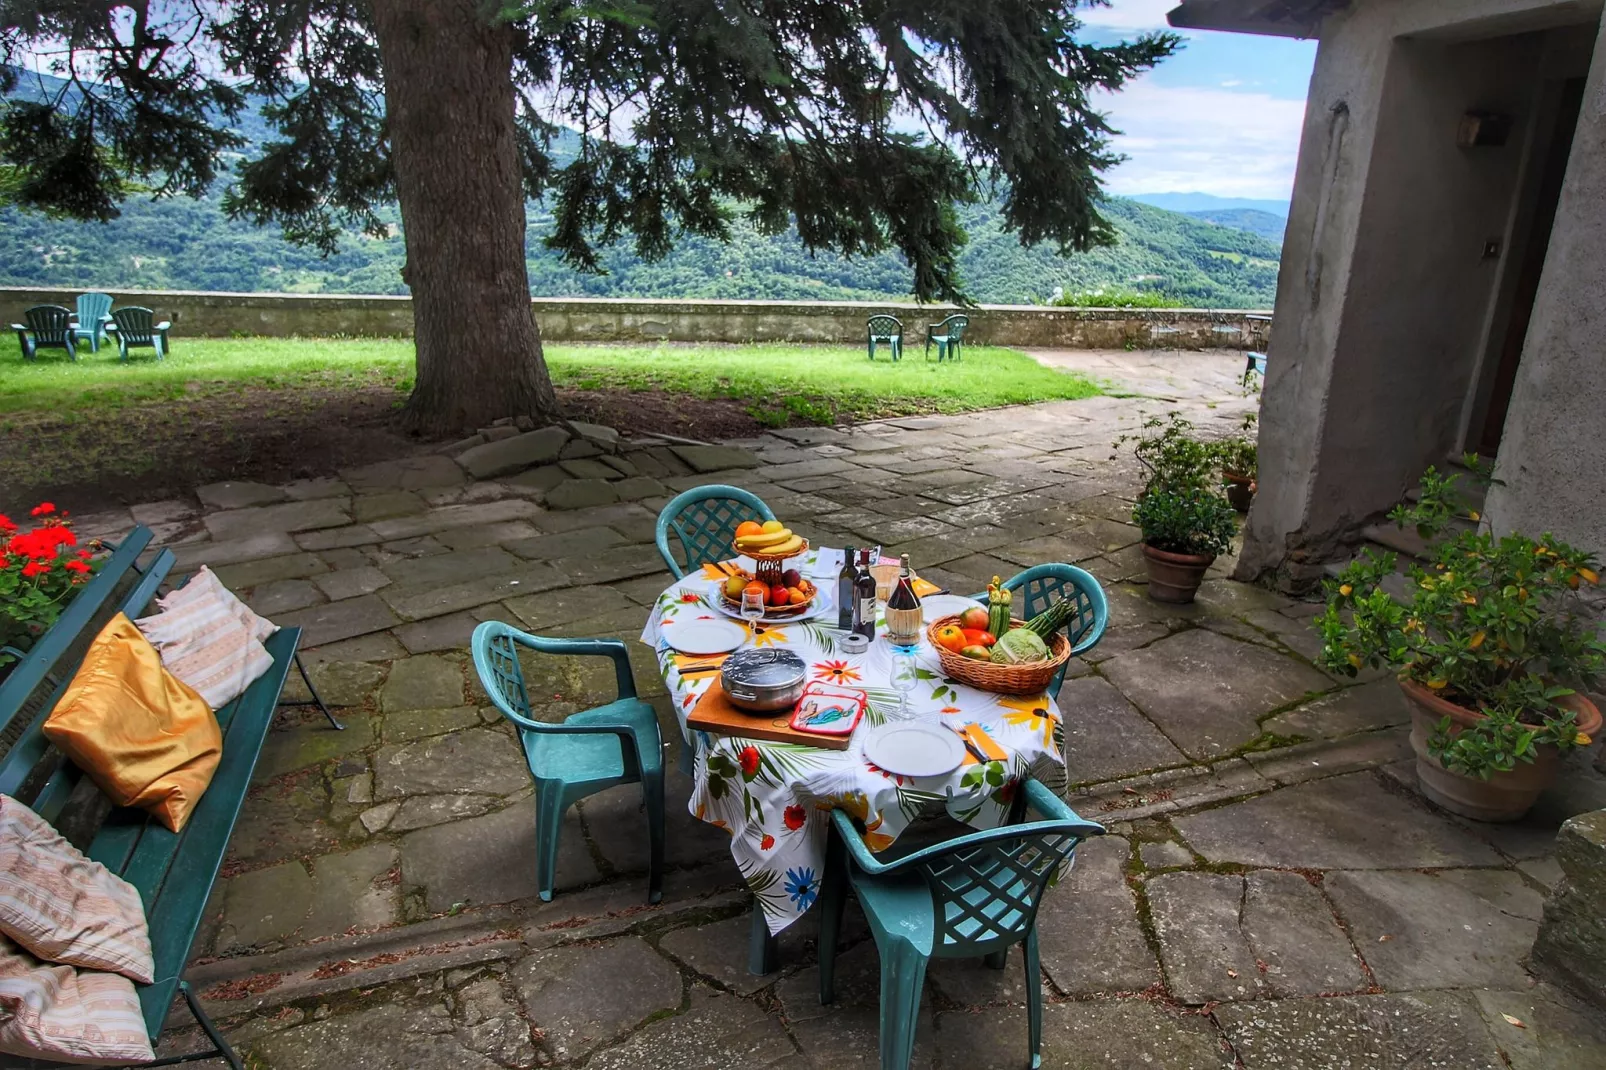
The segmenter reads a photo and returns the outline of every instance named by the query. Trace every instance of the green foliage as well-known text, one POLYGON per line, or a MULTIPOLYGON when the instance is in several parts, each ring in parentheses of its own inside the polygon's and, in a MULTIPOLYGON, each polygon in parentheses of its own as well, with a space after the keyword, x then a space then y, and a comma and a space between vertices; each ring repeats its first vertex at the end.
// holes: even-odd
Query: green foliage
POLYGON ((1216 450, 1195 437, 1192 423, 1174 411, 1163 417, 1150 417, 1144 423, 1139 433, 1119 436, 1114 443, 1115 449, 1132 442, 1135 456, 1148 472, 1144 492, 1161 487, 1177 490, 1209 487, 1215 484, 1216 450))
MULTIPOLYGON (((1419 483, 1419 497, 1415 503, 1397 505, 1387 516, 1401 527, 1412 526, 1423 539, 1434 539, 1456 519, 1479 521, 1479 515, 1458 492, 1459 474, 1441 474, 1431 465, 1423 474, 1419 483)), ((1492 467, 1474 453, 1463 454, 1462 462, 1476 480, 1487 485, 1500 484, 1492 475, 1492 467)))
MULTIPOLYGON (((1594 687, 1606 664, 1606 648, 1575 596, 1581 586, 1599 582, 1595 558, 1546 534, 1538 538, 1467 531, 1436 546, 1429 567, 1409 566, 1409 595, 1398 598, 1383 588, 1395 571, 1395 555, 1366 553, 1328 585, 1328 606, 1319 623, 1323 636, 1323 660, 1331 669, 1354 676, 1364 667, 1391 669, 1452 703, 1485 716, 1476 726, 1458 730, 1445 718, 1429 742, 1429 752, 1454 771, 1485 778, 1519 760, 1532 762, 1535 745, 1552 744, 1564 751, 1581 740, 1572 728, 1574 714, 1558 701, 1578 689, 1594 687)), ((1442 528, 1455 481, 1436 477, 1425 479, 1423 501, 1395 512, 1398 520, 1432 536, 1442 528)))
MULTIPOLYGON (((603 266, 602 250, 627 238, 641 259, 657 262, 683 235, 724 240, 738 209, 761 235, 794 228, 801 246, 863 257, 895 249, 912 268, 912 289, 920 298, 964 299, 958 259, 967 239, 957 210, 997 183, 999 225, 1022 243, 1080 252, 1113 241, 1114 230, 1101 211, 1098 175, 1119 161, 1097 91, 1113 91, 1175 51, 1180 39, 1167 31, 1100 46, 1079 40, 1078 4, 1049 0, 928 0, 865 5, 809 0, 781 5, 732 5, 719 0, 648 0, 602 5, 560 2, 467 8, 454 17, 486 20, 436 48, 436 64, 467 69, 504 54, 512 80, 507 116, 530 197, 547 202, 555 220, 544 242, 568 266, 587 273, 603 266), (563 125, 581 131, 579 151, 562 157, 554 148, 563 125), (944 140, 900 128, 907 115, 920 115, 944 140)), ((346 230, 383 234, 398 171, 432 166, 429 158, 394 163, 384 117, 386 57, 413 45, 389 39, 428 22, 423 14, 336 4, 137 5, 135 9, 83 0, 33 0, 9 5, 0 24, 0 59, 27 60, 71 44, 71 60, 54 67, 66 84, 10 99, 0 111, 0 163, 20 172, 20 203, 85 219, 115 218, 133 178, 165 194, 201 195, 214 184, 222 157, 246 146, 232 125, 256 98, 271 132, 237 165, 225 206, 231 217, 279 224, 288 239, 330 252, 346 230)), ((442 94, 497 81, 478 77, 442 77, 442 94)), ((0 68, 0 93, 15 90, 19 68, 0 68)))
POLYGON ((1050 303, 1056 306, 1088 308, 1146 308, 1161 309, 1187 307, 1185 302, 1157 291, 1145 291, 1133 290, 1118 286, 1101 287, 1095 289, 1064 293, 1050 303))
POLYGON ((1198 485, 1152 485, 1140 495, 1133 511, 1133 520, 1142 530, 1144 543, 1155 549, 1178 554, 1217 556, 1229 549, 1237 528, 1237 514, 1223 496, 1198 485))
POLYGON ((1255 478, 1258 471, 1258 445, 1254 430, 1257 420, 1256 414, 1248 413, 1244 418, 1236 434, 1210 444, 1209 448, 1222 471, 1255 478))

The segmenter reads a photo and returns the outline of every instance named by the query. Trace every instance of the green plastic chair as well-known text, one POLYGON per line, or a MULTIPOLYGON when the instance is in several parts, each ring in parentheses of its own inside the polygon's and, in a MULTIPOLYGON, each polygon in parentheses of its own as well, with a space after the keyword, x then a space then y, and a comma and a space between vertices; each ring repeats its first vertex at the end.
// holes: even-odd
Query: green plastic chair
MULTIPOLYGON (((1050 563, 1034 566, 1017 574, 1002 584, 1017 595, 1011 607, 1013 615, 1022 619, 1029 619, 1065 597, 1076 601, 1076 610, 1066 624, 1064 632, 1072 647, 1073 656, 1083 655, 1097 644, 1107 628, 1109 615, 1107 599, 1098 581, 1084 569, 1066 563, 1050 563)), ((1069 665, 1068 661, 1049 684, 1048 693, 1057 698, 1069 665)), ((972 597, 985 602, 985 592, 972 597)))
POLYGON ((958 360, 962 358, 963 334, 969 323, 967 315, 954 314, 947 317, 939 323, 927 325, 925 353, 929 360, 931 346, 935 343, 938 348, 938 363, 945 359, 958 360))
POLYGON ((73 329, 76 339, 89 341, 93 353, 98 353, 99 344, 107 338, 106 327, 113 298, 103 293, 85 293, 76 298, 77 314, 73 329))
POLYGON ((903 325, 897 317, 886 314, 879 314, 870 317, 867 322, 867 343, 869 360, 874 361, 878 343, 886 346, 895 362, 901 360, 902 353, 903 325))
POLYGON ((677 579, 707 563, 728 560, 734 553, 732 545, 736 529, 742 522, 752 520, 762 522, 776 519, 773 512, 760 498, 742 489, 726 485, 709 485, 685 491, 666 504, 659 514, 656 527, 656 545, 667 566, 677 579), (676 558, 671 543, 671 534, 678 541, 684 562, 676 558))
POLYGON ((847 887, 851 885, 868 920, 881 959, 880 1070, 907 1070, 913 1048, 920 1000, 929 958, 985 958, 989 966, 1004 968, 1008 948, 1020 942, 1024 951, 1031 1067, 1041 1066, 1042 1000, 1036 917, 1041 898, 1063 862, 1086 837, 1104 834, 1103 826, 1084 820, 1043 785, 1027 776, 1018 783, 1019 801, 1045 819, 961 836, 894 860, 879 861, 865 845, 851 817, 839 808, 831 811, 833 829, 822 890, 819 976, 821 1004, 834 1001, 834 966, 847 887))
POLYGON ((471 652, 480 682, 496 706, 516 727, 536 785, 538 893, 543 901, 552 900, 563 815, 568 807, 582 799, 621 784, 641 782, 649 824, 649 903, 661 901, 665 834, 664 775, 660 731, 654 708, 637 697, 626 646, 618 640, 544 638, 526 634, 504 623, 492 621, 479 624, 471 638, 471 652), (518 655, 519 646, 554 655, 608 656, 614 660, 619 698, 614 702, 572 715, 559 724, 533 721, 518 655))
POLYGON ((118 341, 121 361, 129 360, 129 349, 135 347, 149 347, 155 349, 158 361, 166 358, 168 348, 167 333, 171 326, 170 320, 153 324, 154 312, 150 309, 138 306, 125 306, 114 310, 111 314, 112 322, 106 325, 107 331, 115 334, 118 341))
POLYGON ((48 348, 57 348, 65 350, 73 361, 77 360, 75 333, 71 310, 61 306, 51 305, 41 305, 28 308, 24 313, 24 324, 12 323, 11 327, 16 332, 24 360, 35 361, 38 350, 48 348))

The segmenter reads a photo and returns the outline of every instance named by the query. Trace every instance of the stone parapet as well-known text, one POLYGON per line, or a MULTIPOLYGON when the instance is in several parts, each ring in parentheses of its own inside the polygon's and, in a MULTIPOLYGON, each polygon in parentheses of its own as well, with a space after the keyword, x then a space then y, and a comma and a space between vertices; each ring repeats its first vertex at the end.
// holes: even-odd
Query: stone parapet
POLYGON ((1562 826, 1557 839, 1557 860, 1565 875, 1545 904, 1543 921, 1531 955, 1535 970, 1593 1004, 1606 1008, 1606 809, 1574 816, 1562 826))
MULTIPOLYGON (((898 316, 905 324, 906 352, 915 355, 923 344, 926 326, 958 309, 863 302, 722 301, 660 299, 536 298, 532 302, 545 340, 556 342, 650 343, 659 341, 733 343, 766 342, 863 343, 866 318, 879 312, 898 316)), ((276 337, 406 337, 413 331, 411 299, 406 296, 110 290, 116 304, 145 305, 173 323, 175 335, 195 337, 265 336, 276 337)), ((1242 310, 1164 309, 1098 309, 984 304, 967 310, 972 322, 966 339, 981 344, 1055 348, 1120 349, 1197 349, 1244 348, 1246 328, 1264 331, 1265 323, 1251 324, 1242 310)), ((9 321, 18 320, 23 309, 36 304, 74 305, 79 290, 0 286, 0 307, 9 321)), ((1263 335, 1253 347, 1264 349, 1263 335)))

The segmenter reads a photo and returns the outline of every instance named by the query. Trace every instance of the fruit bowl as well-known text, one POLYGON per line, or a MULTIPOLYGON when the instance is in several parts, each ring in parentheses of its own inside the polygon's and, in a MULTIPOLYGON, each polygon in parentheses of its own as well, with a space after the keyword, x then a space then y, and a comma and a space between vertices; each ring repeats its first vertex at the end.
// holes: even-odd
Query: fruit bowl
MULTIPOLYGON (((767 591, 763 621, 776 621, 796 619, 807 615, 815 607, 819 593, 818 588, 807 579, 797 576, 795 583, 788 586, 780 584, 765 585, 767 591), (776 602, 774 592, 780 585, 787 591, 787 602, 781 603, 776 602)), ((739 619, 742 601, 740 593, 732 594, 726 580, 718 585, 718 601, 722 609, 729 615, 739 619)), ((743 579, 749 581, 744 587, 761 582, 740 572, 734 579, 743 579)))

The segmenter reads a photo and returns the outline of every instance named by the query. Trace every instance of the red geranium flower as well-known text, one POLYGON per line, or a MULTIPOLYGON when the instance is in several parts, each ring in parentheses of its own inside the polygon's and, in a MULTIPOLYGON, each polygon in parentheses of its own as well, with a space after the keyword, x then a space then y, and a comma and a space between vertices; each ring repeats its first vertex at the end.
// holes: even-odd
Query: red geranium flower
POLYGON ((21 569, 21 575, 26 578, 32 578, 41 575, 46 574, 50 571, 50 567, 42 562, 37 560, 32 560, 21 569))
POLYGON ((0 534, 10 534, 18 531, 18 525, 7 516, 0 513, 0 534))
POLYGON ((760 755, 756 747, 746 746, 739 754, 740 765, 744 779, 751 780, 758 772, 760 765, 760 755))
POLYGON ((80 574, 85 574, 91 572, 91 567, 83 561, 74 559, 65 562, 63 566, 66 570, 80 574))
POLYGON ((787 828, 794 831, 802 828, 806 820, 806 811, 804 807, 799 805, 794 805, 784 808, 783 821, 787 828))
POLYGON ((54 504, 50 502, 43 502, 32 509, 30 515, 35 517, 46 516, 54 512, 55 508, 54 504))

